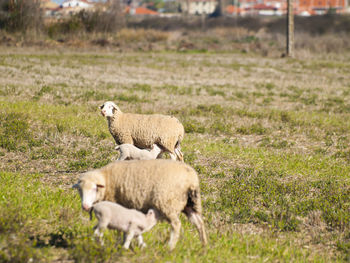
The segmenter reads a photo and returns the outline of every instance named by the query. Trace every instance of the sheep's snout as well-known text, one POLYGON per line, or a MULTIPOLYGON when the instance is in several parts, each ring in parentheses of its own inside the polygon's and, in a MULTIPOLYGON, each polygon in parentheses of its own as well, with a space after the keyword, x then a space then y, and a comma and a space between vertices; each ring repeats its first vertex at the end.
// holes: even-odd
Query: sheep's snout
POLYGON ((91 207, 90 205, 86 204, 82 204, 82 209, 86 211, 90 211, 91 207))
POLYGON ((106 111, 105 110, 101 110, 101 114, 104 118, 106 115, 106 111))

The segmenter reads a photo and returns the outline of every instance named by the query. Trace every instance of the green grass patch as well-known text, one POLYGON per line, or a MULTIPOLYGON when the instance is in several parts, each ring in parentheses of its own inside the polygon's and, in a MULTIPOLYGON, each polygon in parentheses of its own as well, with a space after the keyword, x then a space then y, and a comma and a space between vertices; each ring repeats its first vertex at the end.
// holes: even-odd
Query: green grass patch
POLYGON ((30 128, 28 121, 28 115, 24 113, 23 114, 15 113, 4 113, 0 112, 0 147, 5 149, 9 151, 25 151, 29 147, 37 146, 41 144, 41 141, 35 138, 30 128))
MULTIPOLYGON (((28 119, 24 117, 29 115, 32 120, 37 121, 45 125, 55 126, 60 133, 68 132, 74 134, 82 134, 86 136, 93 136, 99 138, 105 138, 105 135, 108 130, 106 122, 98 113, 98 108, 92 110, 88 107, 83 105, 68 105, 70 106, 44 104, 33 102, 18 102, 14 103, 2 101, 0 103, 2 110, 7 112, 9 114, 16 114, 19 120, 28 119)), ((23 121, 17 124, 27 127, 26 121, 23 121)), ((23 133, 24 131, 18 127, 14 127, 18 132, 23 133)), ((12 121, 12 125, 16 125, 12 121)), ((8 116, 7 119, 11 119, 8 116)))
MULTIPOLYGON (((133 242, 134 251, 124 251, 121 247, 121 235, 114 231, 106 231, 104 237, 105 245, 101 246, 93 237, 92 227, 96 221, 90 222, 81 219, 88 218, 87 213, 81 214, 80 201, 79 196, 75 191, 49 187, 41 182, 42 175, 32 174, 28 175, 0 172, 0 191, 7 194, 0 196, 0 242, 2 249, 0 255, 2 261, 20 262, 27 261, 46 262, 55 259, 73 260, 79 262, 89 262, 126 261, 130 262, 151 261, 156 257, 159 262, 181 262, 185 261, 196 262, 210 262, 214 261, 223 262, 230 260, 240 261, 250 258, 262 260, 268 257, 272 260, 299 260, 311 256, 308 250, 300 248, 294 246, 293 242, 278 241, 273 238, 250 235, 243 235, 236 233, 223 233, 207 224, 208 230, 209 244, 208 248, 202 248, 197 234, 194 234, 194 227, 183 218, 183 231, 176 248, 172 253, 168 250, 165 242, 169 232, 169 224, 161 223, 143 236, 148 247, 142 251, 136 247, 136 242, 133 242)), ((327 259, 321 255, 313 255, 313 259, 327 259)))

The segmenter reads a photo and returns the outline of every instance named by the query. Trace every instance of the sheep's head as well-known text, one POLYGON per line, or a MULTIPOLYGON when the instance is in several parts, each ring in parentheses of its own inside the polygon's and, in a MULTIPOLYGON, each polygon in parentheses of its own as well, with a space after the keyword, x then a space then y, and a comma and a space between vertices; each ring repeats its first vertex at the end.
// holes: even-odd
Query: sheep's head
POLYGON ((107 117, 113 117, 115 113, 120 112, 121 112, 118 106, 114 103, 110 101, 106 101, 103 105, 100 106, 102 116, 107 117))
POLYGON ((72 187, 77 189, 81 198, 81 201, 82 209, 86 211, 90 211, 94 203, 101 201, 102 201, 105 194, 105 186, 102 184, 98 184, 90 180, 88 180, 80 179, 76 185, 75 183, 72 187))

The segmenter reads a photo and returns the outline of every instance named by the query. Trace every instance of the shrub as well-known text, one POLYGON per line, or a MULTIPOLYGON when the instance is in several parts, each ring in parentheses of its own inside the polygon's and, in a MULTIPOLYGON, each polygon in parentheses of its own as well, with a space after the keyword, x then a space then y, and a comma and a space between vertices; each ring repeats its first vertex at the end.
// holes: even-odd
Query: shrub
POLYGON ((15 113, 0 114, 0 146, 1 147, 9 151, 13 151, 20 150, 23 143, 27 143, 27 145, 32 146, 38 145, 39 141, 34 140, 32 133, 30 131, 28 121, 27 122, 28 117, 21 114, 15 113))
POLYGON ((0 0, 0 29, 4 29, 11 32, 19 31, 26 32, 27 30, 34 29, 38 30, 42 27, 43 23, 43 18, 42 11, 40 7, 40 1, 36 0, 19 0, 15 1, 5 0, 0 0))
POLYGON ((80 32, 85 32, 89 33, 93 32, 112 33, 116 32, 124 26, 124 18, 121 13, 118 1, 113 1, 110 7, 105 11, 99 9, 93 12, 84 10, 82 10, 78 13, 73 15, 66 19, 48 26, 47 31, 48 35, 52 38, 58 35, 63 34, 70 34, 80 32))

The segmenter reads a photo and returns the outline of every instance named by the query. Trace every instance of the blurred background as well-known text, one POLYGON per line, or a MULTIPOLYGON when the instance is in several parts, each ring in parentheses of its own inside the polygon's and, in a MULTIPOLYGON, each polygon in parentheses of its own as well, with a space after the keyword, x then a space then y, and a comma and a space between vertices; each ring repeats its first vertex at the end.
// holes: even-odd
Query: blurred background
MULTIPOLYGON (((17 46, 34 46, 56 48, 69 46, 81 49, 98 47, 120 50, 156 51, 161 50, 188 51, 235 51, 247 53, 255 52, 265 56, 279 56, 285 51, 287 1, 282 0, 102 0, 0 0, 0 45, 17 46)), ((295 19, 295 49, 297 53, 305 55, 322 52, 333 52, 340 53, 349 50, 350 14, 349 0, 295 0, 293 4, 295 19)))

